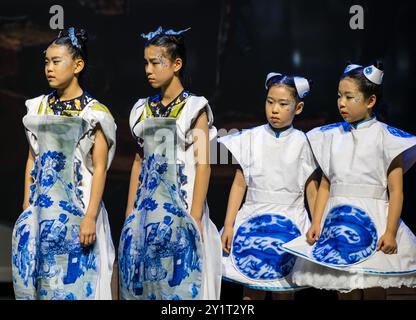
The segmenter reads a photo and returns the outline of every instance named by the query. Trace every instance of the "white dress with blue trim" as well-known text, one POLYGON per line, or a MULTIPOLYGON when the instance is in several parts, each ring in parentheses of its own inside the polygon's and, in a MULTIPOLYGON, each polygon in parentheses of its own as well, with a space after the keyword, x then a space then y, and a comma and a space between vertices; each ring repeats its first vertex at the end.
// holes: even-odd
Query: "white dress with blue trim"
POLYGON ((205 199, 201 221, 202 227, 202 237, 193 218, 190 214, 192 203, 196 169, 194 157, 193 126, 201 112, 207 112, 210 140, 216 136, 216 129, 213 125, 213 114, 205 97, 188 96, 182 111, 177 118, 147 117, 146 106, 146 99, 139 99, 130 113, 130 125, 133 135, 139 144, 144 143, 144 153, 139 185, 133 210, 126 220, 120 237, 119 254, 120 291, 122 299, 167 300, 216 300, 220 298, 221 278, 221 243, 218 230, 209 217, 209 208, 205 199), (154 138, 160 133, 174 138, 174 150, 169 152, 169 137, 165 150, 154 138), (139 120, 143 113, 145 119, 139 120))
POLYGON ((34 181, 30 188, 30 205, 19 217, 14 226, 12 242, 12 258, 13 282, 16 299, 78 300, 97 299, 112 299, 111 290, 111 279, 115 254, 106 209, 101 202, 96 222, 96 242, 91 246, 82 248, 79 242, 79 226, 89 203, 93 173, 91 150, 94 144, 96 128, 100 126, 109 144, 108 168, 112 161, 115 150, 115 136, 116 126, 112 117, 105 107, 93 100, 75 117, 66 117, 55 115, 45 115, 40 107, 46 112, 47 95, 25 101, 28 111, 23 120, 30 146, 35 156, 35 163, 31 175, 34 181))
POLYGON ((281 245, 293 239, 306 232, 310 225, 308 214, 305 208, 304 198, 305 194, 305 185, 308 179, 317 168, 311 149, 304 133, 291 127, 283 132, 277 133, 270 128, 269 124, 260 126, 218 139, 232 154, 242 168, 247 188, 246 200, 236 217, 230 255, 223 255, 223 278, 228 281, 235 282, 254 289, 274 291, 290 291, 302 289, 292 282, 293 266, 298 262, 296 256, 286 253, 281 249, 281 245))
POLYGON ((293 280, 298 284, 346 292, 356 289, 375 287, 385 287, 416 286, 416 237, 401 219, 396 238, 399 253, 391 255, 376 250, 379 239, 386 231, 389 204, 388 199, 388 170, 393 160, 399 155, 403 155, 403 172, 407 171, 416 161, 416 137, 399 129, 389 126, 374 118, 354 126, 345 122, 325 126, 313 129, 307 135, 316 158, 323 172, 330 182, 330 194, 321 223, 321 234, 318 241, 313 246, 307 245, 305 234, 283 246, 285 250, 305 259, 305 265, 298 265, 299 270, 293 280))

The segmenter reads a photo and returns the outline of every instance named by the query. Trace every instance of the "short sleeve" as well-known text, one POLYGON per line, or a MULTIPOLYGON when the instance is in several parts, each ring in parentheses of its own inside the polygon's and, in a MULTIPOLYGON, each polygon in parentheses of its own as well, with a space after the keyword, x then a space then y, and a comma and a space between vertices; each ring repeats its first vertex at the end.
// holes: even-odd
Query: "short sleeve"
POLYGON ((146 103, 146 99, 139 99, 134 105, 131 111, 130 112, 129 121, 130 129, 132 133, 133 137, 137 138, 140 136, 141 138, 141 135, 138 136, 135 132, 136 128, 139 124, 139 119, 143 112, 144 112, 146 103))
POLYGON ((249 171, 250 165, 250 134, 251 130, 244 130, 233 134, 232 134, 219 138, 218 141, 219 143, 224 145, 232 155, 241 167, 243 171, 246 182, 248 184, 249 171))
POLYGON ((404 173, 411 168, 414 164, 416 160, 416 138, 415 136, 400 129, 390 126, 386 124, 382 123, 383 131, 383 139, 384 159, 386 172, 394 159, 401 154, 403 155, 403 171, 404 173))
POLYGON ((27 115, 36 115, 41 108, 46 103, 46 99, 44 99, 48 96, 42 95, 35 98, 26 100, 25 103, 25 104, 27 108, 27 115))
POLYGON ((303 176, 305 183, 318 168, 319 166, 312 151, 309 141, 308 141, 305 136, 305 141, 304 143, 302 164, 303 172, 303 176))
POLYGON ((193 139, 192 134, 192 130, 194 125, 198 118, 204 111, 207 113, 209 134, 209 139, 210 141, 216 138, 217 134, 217 130, 213 125, 214 119, 212 110, 206 98, 199 96, 189 96, 185 105, 184 109, 177 122, 179 131, 178 134, 184 136, 187 144, 192 144, 193 139))
POLYGON ((315 159, 325 176, 329 177, 329 157, 330 157, 328 144, 331 142, 326 140, 328 140, 328 135, 327 131, 322 131, 321 128, 315 128, 307 133, 307 138, 309 142, 312 153, 315 159))
MULTIPOLYGON (((47 96, 43 95, 40 96, 32 99, 25 100, 25 104, 27 111, 26 116, 33 116, 38 114, 38 112, 42 106, 43 105, 45 105, 47 96)), ((25 130, 28 141, 31 149, 34 154, 34 155, 38 155, 39 151, 39 148, 36 135, 33 131, 29 130, 29 128, 25 126, 25 130)))
POLYGON ((90 156, 90 151, 95 141, 96 129, 100 127, 106 139, 109 149, 108 153, 107 170, 111 164, 115 154, 116 144, 116 125, 113 117, 107 107, 100 103, 95 103, 88 108, 82 117, 82 118, 88 122, 88 127, 87 132, 83 139, 81 139, 80 144, 82 148, 84 158, 86 161, 86 165, 88 169, 92 172, 92 160, 90 156))

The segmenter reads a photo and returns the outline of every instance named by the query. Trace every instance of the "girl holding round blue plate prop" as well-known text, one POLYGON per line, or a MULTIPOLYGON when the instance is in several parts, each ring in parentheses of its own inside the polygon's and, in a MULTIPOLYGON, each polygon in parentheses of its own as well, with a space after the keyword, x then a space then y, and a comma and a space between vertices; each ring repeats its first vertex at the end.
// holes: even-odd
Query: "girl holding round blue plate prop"
POLYGON ((357 289, 377 288, 384 294, 383 288, 407 286, 416 287, 416 237, 400 219, 403 201, 403 174, 416 162, 416 136, 378 121, 373 110, 377 111, 377 106, 380 102, 382 93, 383 71, 382 63, 378 61, 369 67, 351 64, 347 66, 339 82, 338 95, 338 109, 345 121, 313 129, 307 135, 316 158, 323 172, 315 207, 311 227, 306 235, 298 238, 284 245, 284 250, 316 263, 305 267, 300 266, 294 277, 295 284, 337 290, 344 293, 351 292, 349 296, 341 294, 341 298, 360 298, 363 292, 357 289))
POLYGON ((162 300, 219 299, 221 282, 221 244, 218 230, 209 218, 209 211, 206 199, 210 175, 209 154, 209 140, 216 137, 216 130, 213 124, 213 115, 207 100, 203 97, 193 95, 183 88, 181 78, 186 62, 186 54, 183 33, 189 29, 179 31, 167 30, 160 27, 156 31, 141 35, 146 39, 144 54, 146 76, 151 86, 161 91, 154 96, 138 100, 131 111, 130 122, 132 133, 137 142, 138 148, 132 168, 125 224, 122 230, 119 248, 120 293, 122 299, 145 299, 162 300))
POLYGON ((218 140, 232 153, 240 166, 236 171, 229 197, 226 217, 222 234, 224 279, 244 285, 244 299, 264 299, 266 291, 273 291, 274 299, 291 299, 295 290, 302 289, 291 281, 293 267, 296 262, 297 257, 281 250, 281 245, 296 238, 308 230, 310 223, 304 203, 305 191, 309 206, 313 209, 318 186, 314 173, 317 166, 305 134, 293 127, 292 120, 303 111, 304 99, 310 90, 310 82, 304 78, 283 75, 279 73, 270 73, 266 79, 265 85, 267 92, 265 110, 268 123, 264 125, 223 137, 218 140), (241 209, 239 209, 246 191, 246 199, 241 209))
POLYGON ((19 217, 14 227, 12 243, 12 259, 14 291, 17 299, 77 300, 90 299, 111 299, 111 278, 115 254, 111 236, 107 213, 102 200, 107 171, 112 161, 115 151, 116 125, 108 109, 80 87, 79 80, 85 70, 88 60, 86 43, 87 37, 85 30, 72 28, 60 32, 57 38, 52 41, 45 52, 45 75, 53 92, 26 101, 27 111, 23 121, 30 147, 26 167, 25 182, 24 211, 19 217))

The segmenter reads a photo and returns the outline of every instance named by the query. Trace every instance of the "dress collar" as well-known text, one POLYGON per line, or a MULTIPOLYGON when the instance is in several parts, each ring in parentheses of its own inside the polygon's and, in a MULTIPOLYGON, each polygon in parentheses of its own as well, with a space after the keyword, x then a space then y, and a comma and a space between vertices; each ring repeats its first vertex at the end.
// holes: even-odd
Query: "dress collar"
POLYGON ((351 129, 354 130, 358 130, 368 128, 373 125, 373 124, 377 122, 376 116, 372 116, 370 119, 366 119, 353 124, 352 123, 348 123, 351 129))
POLYGON ((180 105, 183 106, 184 104, 183 102, 187 99, 190 94, 187 90, 183 90, 180 94, 167 105, 166 106, 161 103, 161 97, 160 93, 152 97, 148 97, 148 105, 150 109, 151 113, 153 117, 169 117, 171 113, 174 109, 180 105))
POLYGON ((269 123, 265 125, 268 132, 275 136, 277 138, 282 138, 287 136, 291 134, 294 130, 293 124, 288 127, 282 128, 283 129, 279 129, 273 128, 269 123))
POLYGON ((68 100, 61 101, 56 90, 54 90, 48 97, 48 106, 51 111, 56 115, 67 116, 73 116, 78 114, 84 109, 87 104, 93 100, 93 99, 89 93, 85 91, 78 97, 68 100))

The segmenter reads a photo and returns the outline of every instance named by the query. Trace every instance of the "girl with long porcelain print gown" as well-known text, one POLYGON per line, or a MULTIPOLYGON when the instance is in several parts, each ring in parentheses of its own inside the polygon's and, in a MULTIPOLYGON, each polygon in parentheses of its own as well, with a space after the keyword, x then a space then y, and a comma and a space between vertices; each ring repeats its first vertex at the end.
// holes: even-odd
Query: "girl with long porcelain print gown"
POLYGON ((53 93, 26 100, 27 114, 23 117, 23 122, 30 147, 26 166, 25 183, 24 210, 14 225, 12 244, 12 260, 14 292, 17 299, 73 300, 90 299, 112 299, 110 284, 115 254, 111 237, 107 213, 101 198, 103 193, 107 171, 114 156, 116 126, 110 111, 79 86, 79 79, 85 69, 88 59, 86 44, 87 36, 85 30, 72 28, 60 32, 57 38, 52 41, 45 52, 45 73, 53 93))
POLYGON ((213 124, 213 115, 207 100, 203 97, 192 94, 182 87, 181 77, 186 60, 183 31, 166 30, 160 27, 155 31, 143 36, 147 40, 144 52, 146 75, 151 86, 161 91, 154 96, 138 100, 131 111, 130 118, 130 126, 138 148, 132 168, 125 224, 122 230, 119 248, 120 293, 122 299, 168 300, 219 299, 221 280, 221 245, 218 230, 209 217, 209 211, 206 198, 210 175, 209 156, 209 141, 216 136, 216 130, 213 124))

